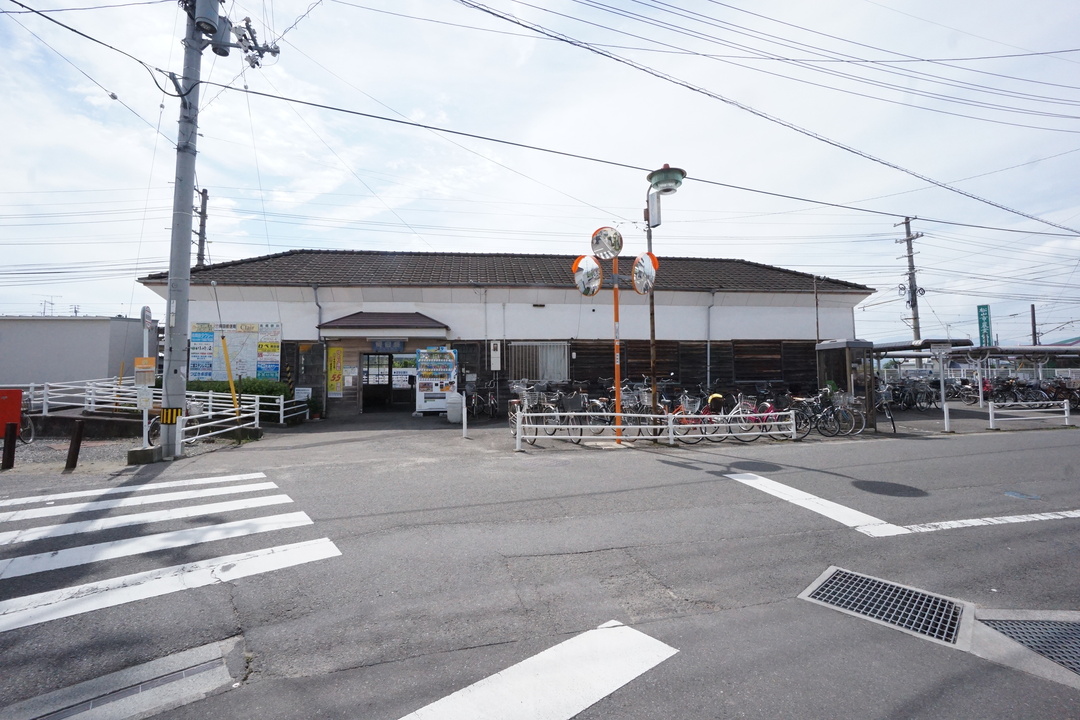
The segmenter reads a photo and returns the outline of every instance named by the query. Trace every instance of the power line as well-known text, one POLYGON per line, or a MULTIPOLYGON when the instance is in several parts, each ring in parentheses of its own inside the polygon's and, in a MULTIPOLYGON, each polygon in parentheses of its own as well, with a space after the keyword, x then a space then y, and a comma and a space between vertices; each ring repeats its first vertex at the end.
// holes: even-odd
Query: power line
POLYGON ((649 67, 536 24, 500 12, 472 0, 457 0, 460 4, 492 15, 550 37, 555 37, 569 44, 618 62, 665 81, 717 100, 826 144, 932 184, 938 187, 1019 216, 1075 234, 1080 234, 1080 230, 1073 229, 1018 210, 968 192, 842 143, 750 106, 649 67))

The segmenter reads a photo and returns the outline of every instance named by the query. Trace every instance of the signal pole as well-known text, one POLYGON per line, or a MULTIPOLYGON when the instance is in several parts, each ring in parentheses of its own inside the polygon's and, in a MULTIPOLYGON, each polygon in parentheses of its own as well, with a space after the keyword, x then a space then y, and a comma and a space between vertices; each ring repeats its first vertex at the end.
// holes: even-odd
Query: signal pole
MULTIPOLYGON (((913 241, 922 237, 922 233, 911 234, 910 222, 913 218, 907 217, 904 222, 906 237, 895 241, 896 243, 905 242, 908 249, 906 255, 908 267, 908 283, 907 287, 908 299, 907 303, 912 312, 913 341, 921 341, 920 318, 918 304, 918 297, 926 292, 916 286, 916 272, 914 262, 913 241)), ((917 363, 917 367, 922 368, 921 358, 917 363)))
POLYGON ((197 132, 202 50, 212 45, 215 53, 223 57, 229 55, 229 48, 242 48, 249 66, 256 67, 264 53, 278 54, 277 46, 258 46, 249 20, 245 18, 245 27, 234 30, 228 18, 217 15, 221 5, 218 0, 184 0, 182 4, 187 14, 183 76, 179 80, 170 72, 170 78, 179 95, 180 109, 174 191, 162 387, 161 430, 162 455, 165 460, 183 456, 183 439, 176 423, 186 411, 186 391, 189 355, 189 311, 191 243, 194 207, 197 132), (234 33, 239 43, 231 42, 234 33))

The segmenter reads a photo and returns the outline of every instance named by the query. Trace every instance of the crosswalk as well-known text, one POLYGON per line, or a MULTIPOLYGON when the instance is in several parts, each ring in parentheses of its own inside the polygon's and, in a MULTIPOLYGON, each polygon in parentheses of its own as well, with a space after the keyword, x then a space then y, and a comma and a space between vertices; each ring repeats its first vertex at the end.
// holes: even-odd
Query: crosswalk
POLYGON ((228 541, 257 536, 274 537, 274 533, 313 525, 311 518, 301 511, 278 512, 294 502, 260 472, 0 499, 0 632, 180 591, 225 582, 341 555, 337 547, 326 537, 252 549, 247 542, 242 552, 205 557, 227 547, 228 541), (37 577, 47 578, 53 572, 92 567, 94 580, 56 588, 43 579, 41 591, 26 591, 37 577), (192 551, 201 559, 162 567, 160 558, 147 555, 161 550, 192 551), (113 576, 108 572, 112 560, 128 571, 140 565, 146 568, 113 576))

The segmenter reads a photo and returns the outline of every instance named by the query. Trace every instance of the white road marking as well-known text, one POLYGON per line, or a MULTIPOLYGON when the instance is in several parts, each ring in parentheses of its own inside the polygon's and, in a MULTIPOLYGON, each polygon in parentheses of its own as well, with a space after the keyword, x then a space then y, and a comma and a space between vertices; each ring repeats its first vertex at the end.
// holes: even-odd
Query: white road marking
POLYGON ((595 629, 579 635, 407 715, 401 720, 568 720, 679 651, 659 641, 614 620, 595 629))
POLYGON ((29 528, 23 530, 0 532, 0 545, 7 545, 75 534, 96 532, 109 529, 222 513, 293 502, 288 495, 273 495, 192 506, 169 510, 163 510, 107 517, 98 519, 29 528))
POLYGON ((327 537, 316 540, 274 547, 129 575, 0 602, 0 632, 183 590, 221 583, 340 555, 340 551, 327 537))
POLYGON ((312 520, 304 512, 297 512, 217 524, 64 549, 55 551, 0 560, 0 579, 33 574, 95 562, 236 537, 313 524, 312 520))
POLYGON ((143 505, 187 500, 207 497, 277 489, 277 485, 272 482, 266 482, 247 485, 210 488, 199 490, 157 494, 143 497, 131 497, 113 500, 96 501, 64 505, 54 505, 5 513, 0 513, 0 522, 13 522, 44 517, 90 512, 143 505))
POLYGON ((1011 516, 991 517, 898 526, 866 514, 754 474, 728 474, 727 477, 830 518, 870 536, 879 537, 961 528, 1072 518, 1080 518, 1080 510, 1061 511, 1011 516))
POLYGON ((122 494, 179 487, 265 478, 264 472, 251 473, 174 481, 169 481, 139 485, 80 491, 74 491, 49 495, 44 495, 5 499, 0 499, 0 507, 24 504, 33 504, 43 502, 51 502, 82 497, 91 497, 115 494, 122 494))
POLYGON ((929 532, 948 529, 1016 523, 1073 518, 1080 518, 1080 509, 1067 511, 1051 512, 1010 516, 991 517, 909 525, 905 527, 912 532, 929 532))
POLYGON ((745 473, 741 474, 728 474, 727 477, 822 515, 872 537, 882 537, 911 533, 910 529, 895 525, 861 512, 760 476, 755 474, 745 473))

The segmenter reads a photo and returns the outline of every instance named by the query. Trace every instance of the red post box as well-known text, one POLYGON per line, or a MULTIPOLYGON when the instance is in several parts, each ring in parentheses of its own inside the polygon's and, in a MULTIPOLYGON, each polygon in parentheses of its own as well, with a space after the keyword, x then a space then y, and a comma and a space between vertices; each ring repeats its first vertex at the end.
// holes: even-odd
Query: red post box
POLYGON ((0 436, 4 432, 8 423, 15 423, 18 427, 20 420, 22 409, 22 401, 23 391, 20 389, 0 389, 0 436))

